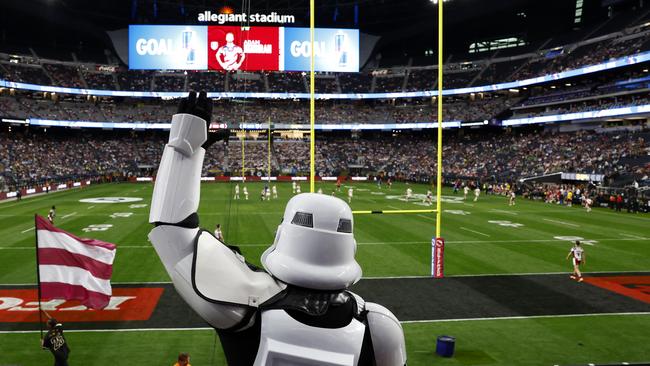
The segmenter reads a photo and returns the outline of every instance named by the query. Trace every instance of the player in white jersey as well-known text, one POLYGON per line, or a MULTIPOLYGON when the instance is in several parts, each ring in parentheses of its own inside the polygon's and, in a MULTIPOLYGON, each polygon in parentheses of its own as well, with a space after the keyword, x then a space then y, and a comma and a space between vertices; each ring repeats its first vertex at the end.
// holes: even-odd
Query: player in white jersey
POLYGON ((475 202, 477 201, 481 191, 479 187, 478 186, 474 189, 474 193, 475 197, 473 201, 475 202))
MULTIPOLYGON (((239 186, 237 183, 235 187, 235 192, 234 199, 239 200, 240 198, 239 194, 240 190, 239 186)), ((245 187, 244 190, 246 189, 245 187)))
POLYGON ((406 200, 409 201, 412 196, 412 190, 410 187, 406 189, 406 200))
POLYGON ((49 211, 47 218, 48 220, 51 224, 54 224, 54 219, 56 215, 56 209, 54 205, 53 205, 49 211))
POLYGON ((220 224, 217 224, 215 229, 214 234, 217 239, 223 243, 224 241, 222 232, 220 224))
POLYGON ((319 188, 317 192, 319 194, 323 194, 323 192, 322 188, 319 188))
MULTIPOLYGON (((243 189, 243 193, 245 197, 245 200, 248 200, 249 198, 249 194, 246 186, 244 186, 243 189)), ((239 199, 239 195, 237 195, 238 200, 239 199)))
POLYGON ((427 194, 425 200, 423 200, 423 203, 425 203, 429 205, 432 205, 432 194, 431 190, 427 190, 427 194))
POLYGON ((272 187, 273 199, 278 199, 278 195, 277 188, 274 184, 272 187))
POLYGON ((353 188, 350 187, 348 190, 348 202, 351 203, 353 196, 353 188))
POLYGON ((269 201, 271 200, 271 190, 268 186, 265 188, 265 192, 266 200, 269 201))
POLYGON ((301 192, 301 188, 299 184, 296 184, 296 192, 294 193, 300 194, 301 192))
POLYGON ((572 258, 573 267, 574 269, 572 274, 569 278, 575 279, 579 282, 583 282, 583 278, 579 266, 586 263, 586 254, 580 244, 580 240, 576 240, 574 245, 571 249, 567 256, 567 259, 572 258))
POLYGON ((516 195, 514 191, 510 191, 509 194, 509 206, 513 206, 515 205, 515 201, 516 195))
POLYGON ((297 185, 295 181, 293 181, 292 184, 292 193, 294 194, 296 193, 296 189, 297 185))
POLYGON ((226 44, 222 46, 218 49, 216 54, 216 58, 218 62, 224 70, 229 71, 238 70, 245 58, 245 54, 242 48, 234 43, 234 35, 231 33, 226 33, 226 44))
POLYGON ((462 199, 466 200, 470 189, 469 190, 469 186, 465 185, 463 189, 464 194, 464 198, 462 199))
POLYGON ((583 197, 584 206, 585 206, 587 212, 590 212, 591 210, 591 206, 593 202, 591 198, 587 197, 583 197))

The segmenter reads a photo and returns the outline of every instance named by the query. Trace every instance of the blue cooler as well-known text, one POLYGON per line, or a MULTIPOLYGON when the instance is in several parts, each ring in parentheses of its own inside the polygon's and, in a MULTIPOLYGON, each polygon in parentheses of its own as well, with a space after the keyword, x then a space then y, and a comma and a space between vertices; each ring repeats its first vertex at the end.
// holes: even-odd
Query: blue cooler
POLYGON ((436 352, 439 356, 446 357, 452 357, 454 352, 455 346, 455 337, 448 336, 442 335, 437 338, 436 352))

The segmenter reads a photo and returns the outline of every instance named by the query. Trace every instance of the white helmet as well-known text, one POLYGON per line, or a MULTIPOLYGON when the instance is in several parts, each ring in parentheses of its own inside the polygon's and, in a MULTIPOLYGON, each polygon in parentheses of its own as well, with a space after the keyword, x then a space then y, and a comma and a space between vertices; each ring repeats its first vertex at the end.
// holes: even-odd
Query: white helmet
POLYGON ((340 199, 322 194, 306 193, 294 196, 288 203, 281 223, 278 228, 273 245, 262 254, 262 263, 265 269, 275 277, 289 284, 312 289, 325 290, 337 290, 346 288, 355 283, 361 278, 361 268, 355 259, 356 243, 352 233, 353 223, 352 211, 346 203, 340 199))

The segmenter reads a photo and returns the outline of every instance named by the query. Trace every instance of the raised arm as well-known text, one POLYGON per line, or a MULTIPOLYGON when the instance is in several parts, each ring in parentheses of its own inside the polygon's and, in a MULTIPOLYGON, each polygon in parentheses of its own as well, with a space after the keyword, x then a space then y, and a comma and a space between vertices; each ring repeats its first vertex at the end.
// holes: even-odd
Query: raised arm
POLYGON ((198 96, 192 91, 188 98, 182 100, 177 114, 173 115, 169 141, 165 146, 155 183, 149 220, 156 227, 149 233, 149 238, 172 280, 177 291, 183 298, 200 316, 217 329, 238 327, 251 311, 255 311, 258 304, 273 296, 283 288, 266 273, 252 271, 240 256, 218 240, 210 233, 199 229, 199 219, 197 212, 200 199, 201 172, 206 148, 212 143, 228 135, 207 135, 211 112, 211 102, 203 91, 198 96))

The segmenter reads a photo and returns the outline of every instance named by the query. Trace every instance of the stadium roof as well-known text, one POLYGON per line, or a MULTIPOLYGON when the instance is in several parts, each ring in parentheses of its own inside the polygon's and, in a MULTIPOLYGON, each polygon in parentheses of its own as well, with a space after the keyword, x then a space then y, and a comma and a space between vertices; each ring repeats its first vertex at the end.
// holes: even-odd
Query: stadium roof
MULTIPOLYGON (((198 13, 205 10, 218 11, 224 6, 229 6, 236 12, 242 11, 243 1, 165 0, 3 0, 0 4, 0 50, 7 45, 32 46, 36 48, 62 48, 79 53, 100 52, 111 46, 105 31, 124 28, 129 24, 195 24, 198 13)), ((574 19, 576 0, 449 0, 446 4, 445 53, 461 54, 466 52, 470 43, 509 36, 519 36, 530 42, 535 42, 575 31, 574 19)), ((317 27, 359 28, 363 32, 381 36, 376 52, 387 58, 404 59, 422 56, 425 49, 436 49, 436 6, 429 0, 330 0, 317 2, 317 27)), ((607 19, 608 7, 612 3, 612 12, 627 12, 631 15, 637 0, 584 0, 583 18, 578 28, 592 27, 607 19)), ((247 0, 253 12, 273 12, 296 15, 296 25, 308 26, 308 0, 247 0)))

